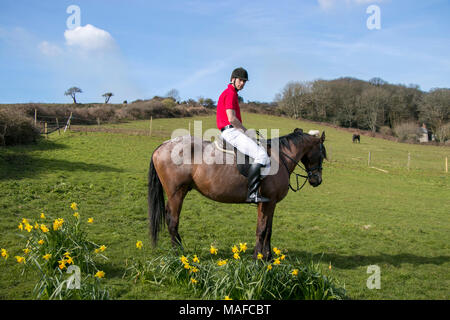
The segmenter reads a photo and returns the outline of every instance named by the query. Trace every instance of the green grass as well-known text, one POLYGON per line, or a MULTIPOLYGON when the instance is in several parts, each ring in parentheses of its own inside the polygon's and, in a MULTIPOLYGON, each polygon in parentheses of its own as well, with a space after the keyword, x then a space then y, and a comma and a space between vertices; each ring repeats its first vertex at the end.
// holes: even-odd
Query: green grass
MULTIPOLYGON (((450 211, 448 174, 444 173, 444 158, 450 156, 449 148, 404 144, 362 136, 360 144, 353 144, 349 132, 284 118, 244 113, 243 118, 246 128, 279 128, 281 136, 297 128, 326 130, 326 145, 330 160, 324 163, 323 184, 317 188, 307 186, 298 193, 291 192, 277 205, 273 226, 272 244, 284 250, 290 258, 318 263, 323 273, 339 280, 345 287, 350 298, 357 299, 450 299, 450 256, 449 243, 450 211), (375 264, 381 268, 381 290, 370 290, 366 287, 367 267, 375 264), (367 166, 368 151, 373 155, 371 165, 389 172, 385 173, 367 166), (406 168, 409 151, 411 156, 410 171, 406 168)), ((157 250, 150 247, 146 197, 149 160, 153 150, 177 128, 193 129, 193 120, 203 120, 203 130, 215 127, 215 117, 197 117, 174 119, 153 119, 153 137, 103 133, 67 133, 61 136, 55 133, 37 145, 0 148, 0 247, 8 249, 9 260, 0 259, 0 299, 30 299, 38 275, 24 274, 14 258, 25 246, 16 227, 22 218, 35 219, 43 212, 56 216, 73 202, 77 202, 82 220, 93 216, 95 221, 87 230, 90 241, 108 246, 105 255, 109 258, 99 266, 107 274, 104 283, 110 287, 111 297, 115 299, 197 299, 189 289, 175 285, 131 281, 123 276, 131 258, 138 256, 150 260, 167 252, 170 247, 168 233, 163 229, 157 250), (138 239, 144 242, 143 250, 137 250, 135 244, 138 239)), ((237 242, 247 242, 250 252, 255 241, 256 207, 248 205, 216 203, 193 191, 186 196, 181 216, 179 231, 185 243, 186 254, 194 254, 208 249, 213 242, 223 253, 237 242)), ((110 127, 148 130, 150 121, 137 121, 110 127)))

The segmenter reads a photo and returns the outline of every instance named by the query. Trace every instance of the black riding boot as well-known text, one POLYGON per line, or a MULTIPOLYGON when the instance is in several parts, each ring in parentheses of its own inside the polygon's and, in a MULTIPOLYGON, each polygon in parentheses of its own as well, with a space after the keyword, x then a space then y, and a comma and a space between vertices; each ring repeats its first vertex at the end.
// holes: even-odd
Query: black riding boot
POLYGON ((252 163, 249 169, 248 176, 248 193, 247 197, 246 202, 251 203, 268 202, 271 200, 269 199, 261 196, 259 192, 259 188, 261 181, 260 176, 260 172, 262 165, 257 163, 252 163))

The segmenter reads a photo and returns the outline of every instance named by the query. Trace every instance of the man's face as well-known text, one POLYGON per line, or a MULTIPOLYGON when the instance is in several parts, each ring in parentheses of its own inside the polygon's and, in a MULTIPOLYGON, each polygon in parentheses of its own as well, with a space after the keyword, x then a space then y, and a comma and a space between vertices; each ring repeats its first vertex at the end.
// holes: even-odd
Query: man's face
POLYGON ((233 82, 235 86, 236 89, 238 90, 242 90, 244 88, 246 81, 247 80, 243 80, 239 78, 233 78, 233 82))

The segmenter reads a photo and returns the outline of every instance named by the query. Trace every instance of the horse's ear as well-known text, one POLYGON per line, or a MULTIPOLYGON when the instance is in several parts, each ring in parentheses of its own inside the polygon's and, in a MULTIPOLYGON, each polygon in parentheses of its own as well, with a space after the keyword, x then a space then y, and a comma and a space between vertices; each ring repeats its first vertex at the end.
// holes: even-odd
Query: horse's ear
POLYGON ((294 133, 298 133, 303 134, 303 130, 299 128, 295 128, 294 131, 294 133))
POLYGON ((320 140, 322 144, 325 140, 325 132, 324 130, 320 139, 320 140))

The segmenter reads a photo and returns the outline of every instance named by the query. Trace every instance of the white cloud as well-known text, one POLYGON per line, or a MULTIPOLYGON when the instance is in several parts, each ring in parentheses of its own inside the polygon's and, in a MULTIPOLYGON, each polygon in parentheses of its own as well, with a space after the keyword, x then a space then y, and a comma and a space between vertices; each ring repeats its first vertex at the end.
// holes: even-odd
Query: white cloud
POLYGON ((115 41, 108 31, 106 31, 89 24, 85 26, 80 26, 75 28, 71 30, 66 30, 64 33, 64 38, 65 36, 67 46, 81 49, 90 51, 93 50, 104 50, 111 49, 116 47, 115 41))
POLYGON ((63 53, 63 49, 62 49, 57 45, 50 43, 47 41, 41 41, 43 42, 39 43, 38 48, 42 54, 52 57, 61 55, 63 53))
POLYGON ((362 5, 374 3, 380 3, 384 1, 382 0, 318 0, 318 3, 321 8, 325 10, 328 10, 338 5, 343 5, 344 3, 347 5, 354 5, 354 4, 358 5, 362 5))

